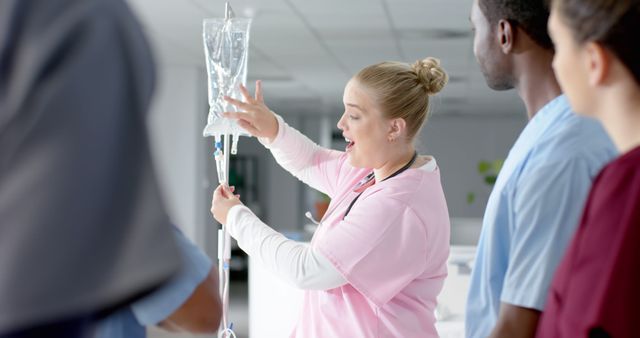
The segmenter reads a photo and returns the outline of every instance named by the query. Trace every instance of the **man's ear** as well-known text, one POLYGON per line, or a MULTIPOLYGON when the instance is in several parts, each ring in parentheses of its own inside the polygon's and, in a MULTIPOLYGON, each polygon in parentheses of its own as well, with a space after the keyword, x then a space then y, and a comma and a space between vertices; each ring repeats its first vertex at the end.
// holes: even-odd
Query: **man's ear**
POLYGON ((500 45, 501 49, 504 54, 509 54, 513 50, 515 39, 516 30, 512 23, 507 20, 503 19, 498 22, 497 36, 499 45, 500 45))
POLYGON ((402 135, 406 134, 406 127, 407 129, 406 121, 402 118, 395 118, 390 120, 390 126, 388 135, 389 141, 393 142, 394 141, 399 139, 402 135))
POLYGON ((584 54, 583 65, 587 71, 589 85, 594 86, 602 85, 606 80, 609 74, 612 58, 603 46, 595 42, 587 42, 584 47, 584 54))

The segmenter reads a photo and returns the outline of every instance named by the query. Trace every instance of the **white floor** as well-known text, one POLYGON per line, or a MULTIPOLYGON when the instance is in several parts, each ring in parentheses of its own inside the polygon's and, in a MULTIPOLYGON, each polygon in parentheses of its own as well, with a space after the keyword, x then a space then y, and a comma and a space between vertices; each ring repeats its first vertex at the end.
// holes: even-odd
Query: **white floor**
MULTIPOLYGON (((232 282, 230 285, 230 300, 229 319, 234 325, 234 331, 236 334, 237 338, 248 338, 249 325, 248 316, 248 287, 247 282, 232 282)), ((190 338, 194 337, 203 338, 217 338, 216 335, 203 335, 175 334, 166 332, 156 328, 150 328, 148 331, 148 338, 190 338)))

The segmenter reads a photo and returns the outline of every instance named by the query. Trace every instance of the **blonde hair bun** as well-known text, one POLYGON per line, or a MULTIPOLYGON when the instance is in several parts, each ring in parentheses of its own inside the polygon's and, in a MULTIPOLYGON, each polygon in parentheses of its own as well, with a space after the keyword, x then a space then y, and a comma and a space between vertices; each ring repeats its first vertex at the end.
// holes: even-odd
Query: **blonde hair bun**
POLYGON ((434 95, 441 91, 447 83, 449 78, 446 72, 440 65, 440 60, 432 57, 428 57, 424 59, 416 61, 412 66, 413 71, 415 72, 420 82, 424 87, 428 95, 434 95))

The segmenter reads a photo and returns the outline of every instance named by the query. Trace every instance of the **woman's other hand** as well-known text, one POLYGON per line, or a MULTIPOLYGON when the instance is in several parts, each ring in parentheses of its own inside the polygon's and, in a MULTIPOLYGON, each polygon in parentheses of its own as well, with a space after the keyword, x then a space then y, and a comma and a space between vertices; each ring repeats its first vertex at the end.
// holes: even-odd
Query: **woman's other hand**
POLYGON ((228 187, 225 185, 219 185, 214 192, 212 201, 211 212, 213 216, 218 222, 222 224, 226 224, 227 218, 228 213, 231 208, 236 205, 242 205, 239 195, 234 195, 233 193, 235 189, 234 187, 228 187))
POLYGON ((265 105, 262 92, 261 81, 256 81, 256 90, 254 98, 245 87, 240 84, 240 89, 244 98, 244 102, 227 97, 224 99, 236 107, 240 111, 236 112, 224 112, 223 116, 237 120, 239 125, 253 136, 258 137, 267 138, 269 142, 273 141, 277 135, 278 131, 278 123, 274 113, 265 105))

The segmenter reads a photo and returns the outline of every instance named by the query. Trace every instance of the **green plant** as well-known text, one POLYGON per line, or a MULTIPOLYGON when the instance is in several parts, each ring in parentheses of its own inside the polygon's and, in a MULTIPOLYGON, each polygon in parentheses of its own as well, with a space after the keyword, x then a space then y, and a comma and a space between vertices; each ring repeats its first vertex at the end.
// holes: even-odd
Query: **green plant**
POLYGON ((314 203, 316 212, 315 215, 317 220, 321 220, 326 212, 330 203, 331 200, 328 195, 324 194, 325 193, 318 192, 318 200, 314 203))
POLYGON ((329 203, 331 200, 329 196, 321 192, 318 192, 318 201, 320 202, 324 202, 329 203))
MULTIPOLYGON (((477 167, 477 171, 479 175, 483 178, 483 182, 488 186, 492 188, 495 183, 498 175, 504 163, 504 159, 495 159, 497 160, 490 161, 482 160, 478 162, 477 167)), ((467 195, 467 203, 472 204, 475 202, 476 196, 475 192, 469 192, 467 195)))

